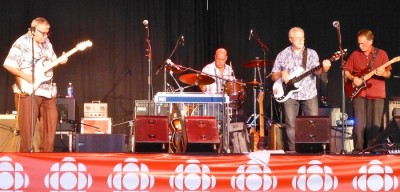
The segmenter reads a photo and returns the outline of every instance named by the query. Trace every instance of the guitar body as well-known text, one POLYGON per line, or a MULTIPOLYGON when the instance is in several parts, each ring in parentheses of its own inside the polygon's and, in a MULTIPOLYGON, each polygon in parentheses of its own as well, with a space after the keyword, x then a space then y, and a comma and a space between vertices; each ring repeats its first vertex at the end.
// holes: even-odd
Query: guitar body
POLYGON ((171 138, 170 139, 170 150, 175 153, 182 152, 183 147, 182 126, 181 122, 179 118, 174 118, 176 119, 171 120, 170 125, 171 138))
POLYGON ((399 62, 400 60, 400 56, 397 56, 384 64, 375 69, 374 69, 369 72, 367 70, 369 69, 366 69, 362 71, 355 75, 356 76, 363 79, 363 83, 361 86, 357 87, 353 85, 352 81, 347 81, 345 85, 345 90, 348 96, 351 100, 356 96, 357 96, 360 91, 365 88, 368 87, 372 86, 371 84, 367 83, 368 80, 372 78, 375 74, 375 72, 377 69, 381 69, 383 70, 388 66, 396 62, 399 62))
POLYGON ((304 70, 301 68, 300 68, 296 70, 291 74, 289 75, 289 79, 290 79, 288 83, 284 83, 282 79, 283 78, 278 79, 273 85, 272 89, 273 91, 273 95, 277 102, 284 102, 289 98, 291 97, 293 93, 300 91, 302 88, 303 87, 299 86, 299 82, 293 82, 292 79, 298 77, 304 70))
POLYGON ((46 76, 46 71, 43 71, 43 67, 38 67, 40 66, 44 66, 43 63, 46 62, 46 57, 42 57, 35 65, 35 81, 33 84, 29 83, 20 77, 16 77, 16 84, 18 88, 22 93, 26 93, 31 94, 33 89, 34 90, 35 90, 44 82, 51 80, 52 76, 46 76))
POLYGON ((14 90, 23 93, 32 94, 32 91, 35 90, 43 83, 50 80, 53 76, 46 76, 46 72, 48 71, 73 54, 78 51, 82 51, 86 49, 87 47, 91 47, 92 46, 92 42, 88 40, 77 44, 75 48, 72 49, 58 58, 53 61, 45 61, 46 57, 43 57, 38 60, 35 64, 35 80, 33 83, 29 83, 20 77, 16 77, 16 87, 20 90, 14 90), (48 62, 45 66, 44 64, 43 66, 44 62, 48 62))

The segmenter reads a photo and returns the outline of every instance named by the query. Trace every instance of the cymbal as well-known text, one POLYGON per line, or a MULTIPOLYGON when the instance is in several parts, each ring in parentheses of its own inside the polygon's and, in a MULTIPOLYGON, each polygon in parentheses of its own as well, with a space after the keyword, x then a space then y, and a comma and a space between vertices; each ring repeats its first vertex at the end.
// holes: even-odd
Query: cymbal
POLYGON ((251 68, 260 67, 264 67, 273 63, 273 62, 269 60, 265 60, 265 63, 264 60, 256 59, 254 60, 252 60, 247 62, 242 65, 245 67, 251 68))
POLYGON ((173 71, 171 72, 178 74, 176 73, 181 73, 185 71, 182 67, 183 66, 178 65, 179 68, 170 66, 166 66, 167 71, 173 71))
POLYGON ((184 83, 186 84, 193 85, 206 85, 214 83, 215 81, 214 79, 206 75, 203 75, 195 73, 191 73, 187 74, 184 74, 179 77, 179 80, 184 83))
POLYGON ((246 82, 246 85, 253 86, 257 86, 261 85, 261 82, 256 81, 252 80, 254 81, 246 82))

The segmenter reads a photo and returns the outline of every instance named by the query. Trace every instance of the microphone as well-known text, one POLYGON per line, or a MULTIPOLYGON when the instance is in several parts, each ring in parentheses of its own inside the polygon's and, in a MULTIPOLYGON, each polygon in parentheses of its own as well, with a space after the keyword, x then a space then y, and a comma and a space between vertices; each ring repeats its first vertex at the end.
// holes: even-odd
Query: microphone
POLYGON ((249 40, 251 40, 251 38, 253 35, 253 29, 251 29, 250 32, 249 36, 249 40))
POLYGON ((334 27, 337 28, 341 25, 340 24, 339 21, 334 21, 333 24, 334 27))
POLYGON ((144 28, 148 28, 148 20, 143 20, 143 25, 146 27, 144 28))
POLYGON ((181 39, 181 45, 184 46, 184 36, 182 34, 181 39))
POLYGON ((180 67, 172 62, 171 59, 167 59, 165 62, 172 67, 177 68, 175 69, 180 70, 180 67))

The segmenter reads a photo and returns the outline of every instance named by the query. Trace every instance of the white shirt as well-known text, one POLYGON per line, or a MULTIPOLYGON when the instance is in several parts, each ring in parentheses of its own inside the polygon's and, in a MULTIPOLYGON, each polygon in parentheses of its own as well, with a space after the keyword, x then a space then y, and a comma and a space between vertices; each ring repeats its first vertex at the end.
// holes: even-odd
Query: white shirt
POLYGON ((202 70, 202 72, 210 75, 220 77, 220 78, 214 78, 215 82, 206 86, 206 92, 204 93, 213 93, 211 94, 218 93, 222 93, 224 88, 224 80, 220 79, 221 78, 228 79, 229 80, 233 80, 235 79, 234 75, 233 70, 230 66, 225 64, 224 70, 222 74, 219 69, 215 66, 215 61, 205 66, 202 70))

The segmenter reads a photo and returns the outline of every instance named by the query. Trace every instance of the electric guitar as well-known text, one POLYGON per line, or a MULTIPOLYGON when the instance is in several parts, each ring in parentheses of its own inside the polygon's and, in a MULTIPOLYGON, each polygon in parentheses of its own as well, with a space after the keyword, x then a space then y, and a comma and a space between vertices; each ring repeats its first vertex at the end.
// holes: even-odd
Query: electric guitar
MULTIPOLYGON (((289 78, 290 79, 286 84, 281 78, 275 81, 272 88, 273 92, 273 95, 277 102, 284 102, 289 98, 291 97, 293 93, 300 91, 302 88, 299 84, 300 81, 304 78, 316 71, 320 69, 321 69, 322 65, 323 64, 320 65, 315 67, 303 73, 304 69, 300 68, 296 70, 291 74, 290 73, 289 78)), ((346 48, 343 52, 337 51, 339 52, 335 52, 333 56, 328 60, 333 61, 335 61, 347 53, 347 52, 346 48)))
POLYGON ((360 91, 365 88, 371 86, 371 85, 366 83, 367 81, 368 80, 374 76, 376 70, 378 69, 383 70, 388 66, 396 62, 400 61, 400 56, 398 56, 396 57, 379 67, 366 74, 363 71, 356 75, 356 76, 361 77, 362 81, 363 81, 361 85, 359 86, 358 87, 353 84, 352 81, 347 81, 345 85, 345 87, 347 94, 350 98, 351 100, 356 96, 357 96, 360 91), (359 75, 361 74, 365 74, 366 75, 359 75))
POLYGON ((260 112, 259 121, 259 133, 260 131, 258 145, 258 150, 262 150, 267 149, 268 141, 267 143, 267 138, 265 135, 265 128, 264 113, 263 104, 264 96, 264 92, 261 91, 259 94, 258 100, 259 108, 259 114, 260 112))
POLYGON ((19 91, 22 93, 32 94, 32 91, 37 89, 43 82, 49 81, 52 77, 50 76, 46 76, 45 73, 57 65, 62 61, 70 56, 79 50, 79 51, 83 51, 84 50, 88 47, 92 47, 92 41, 88 40, 77 44, 75 48, 72 49, 58 58, 51 62, 51 63, 44 65, 44 62, 50 62, 50 61, 46 61, 46 57, 43 57, 36 62, 35 65, 35 79, 34 83, 29 83, 25 80, 20 77, 16 77, 16 85, 19 91))

